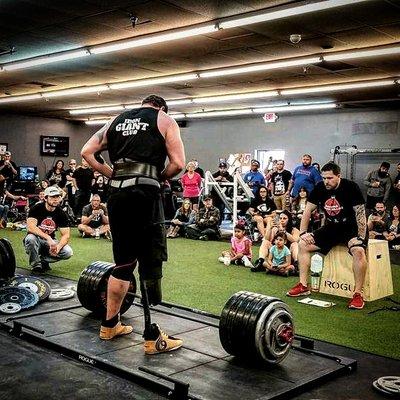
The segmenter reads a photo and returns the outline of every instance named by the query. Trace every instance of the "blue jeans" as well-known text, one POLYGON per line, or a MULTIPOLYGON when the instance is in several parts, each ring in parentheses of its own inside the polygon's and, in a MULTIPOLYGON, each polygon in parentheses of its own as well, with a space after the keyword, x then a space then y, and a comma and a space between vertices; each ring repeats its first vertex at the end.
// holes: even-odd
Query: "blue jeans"
MULTIPOLYGON (((40 237, 33 234, 28 234, 23 241, 25 250, 29 257, 29 266, 32 268, 38 265, 43 261, 51 263, 61 260, 65 260, 70 258, 73 254, 72 248, 69 245, 65 245, 60 251, 57 256, 50 255, 49 250, 49 245, 46 240, 40 237)), ((55 240, 56 244, 58 242, 55 240)))
POLYGON ((0 205, 0 220, 2 220, 4 221, 4 225, 6 225, 7 221, 7 217, 9 209, 9 206, 7 205, 0 205))

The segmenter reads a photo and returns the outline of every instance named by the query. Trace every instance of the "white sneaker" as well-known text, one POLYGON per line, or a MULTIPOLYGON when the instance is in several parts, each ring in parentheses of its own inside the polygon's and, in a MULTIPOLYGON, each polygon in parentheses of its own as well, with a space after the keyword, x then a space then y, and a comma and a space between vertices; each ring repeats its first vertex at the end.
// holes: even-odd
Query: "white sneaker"
POLYGON ((224 257, 223 256, 224 260, 223 262, 225 266, 229 266, 231 262, 231 258, 229 257, 224 257))
POLYGON ((251 262, 247 256, 243 256, 242 259, 245 267, 249 267, 249 268, 253 267, 253 266, 251 262))
POLYGON ((95 239, 100 239, 100 231, 97 227, 97 229, 95 229, 95 239))
POLYGON ((219 262, 224 263, 225 259, 223 256, 220 256, 218 259, 219 262))

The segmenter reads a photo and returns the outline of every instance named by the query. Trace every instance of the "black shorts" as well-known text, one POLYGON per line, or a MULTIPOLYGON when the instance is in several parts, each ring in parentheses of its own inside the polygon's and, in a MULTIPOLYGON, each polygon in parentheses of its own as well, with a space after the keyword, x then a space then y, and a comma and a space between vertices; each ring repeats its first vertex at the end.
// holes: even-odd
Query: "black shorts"
POLYGON ((313 232, 315 243, 316 246, 320 248, 320 252, 325 255, 335 246, 339 244, 343 244, 347 246, 350 239, 354 238, 358 236, 358 229, 356 225, 332 224, 327 224, 318 229, 313 232))
POLYGON ((139 270, 140 276, 144 279, 158 279, 162 277, 162 261, 167 261, 167 251, 163 209, 162 207, 160 189, 147 185, 136 185, 122 189, 112 189, 107 205, 109 216, 110 228, 113 239, 113 248, 114 262, 118 265, 133 263, 137 260, 139 261, 139 270))

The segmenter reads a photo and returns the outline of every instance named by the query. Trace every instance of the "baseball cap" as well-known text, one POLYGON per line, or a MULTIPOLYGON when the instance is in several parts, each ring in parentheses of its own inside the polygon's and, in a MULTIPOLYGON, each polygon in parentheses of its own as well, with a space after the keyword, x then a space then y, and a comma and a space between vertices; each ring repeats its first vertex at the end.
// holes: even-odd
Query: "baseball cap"
POLYGON ((224 162, 220 162, 219 165, 219 167, 222 167, 227 168, 227 164, 224 162))
POLYGON ((11 156, 11 152, 9 151, 7 151, 3 154, 6 156, 11 156))
POLYGON ((57 196, 61 196, 61 192, 60 189, 54 186, 49 186, 51 187, 47 187, 44 192, 45 197, 50 196, 50 197, 57 196))

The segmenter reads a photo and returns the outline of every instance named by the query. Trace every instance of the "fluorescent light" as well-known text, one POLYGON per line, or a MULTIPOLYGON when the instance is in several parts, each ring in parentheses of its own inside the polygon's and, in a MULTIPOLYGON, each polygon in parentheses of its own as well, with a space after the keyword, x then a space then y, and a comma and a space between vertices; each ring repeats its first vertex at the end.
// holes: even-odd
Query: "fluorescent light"
POLYGON ((280 91, 281 95, 287 95, 302 94, 315 93, 337 91, 342 90, 346 90, 368 88, 379 87, 383 86, 387 86, 395 84, 395 82, 393 79, 387 80, 373 81, 365 82, 349 83, 329 85, 318 86, 306 88, 288 89, 280 91))
POLYGON ((119 105, 115 106, 111 106, 97 107, 82 109, 77 109, 71 110, 68 112, 72 115, 89 114, 91 114, 104 112, 121 111, 125 109, 126 108, 122 105, 119 105))
POLYGON ((0 98, 0 103, 8 103, 22 101, 37 99, 42 98, 41 94, 33 94, 31 95, 13 96, 8 97, 4 97, 0 98))
POLYGON ((215 117, 222 116, 227 116, 244 115, 251 114, 254 112, 250 109, 240 109, 236 110, 215 111, 191 113, 186 114, 186 117, 191 118, 215 117))
POLYGON ((323 55, 323 59, 326 61, 332 61, 352 59, 356 59, 370 57, 387 55, 400 54, 400 46, 391 46, 393 47, 378 48, 366 49, 362 49, 355 51, 330 54, 323 55))
POLYGON ((195 102, 191 99, 180 99, 178 100, 166 100, 168 106, 181 105, 189 104, 195 102))
POLYGON ((85 121, 85 124, 88 125, 104 125, 109 122, 109 119, 100 119, 96 120, 91 120, 85 121))
POLYGON ((79 49, 81 50, 76 50, 68 52, 51 54, 44 56, 29 59, 22 61, 18 61, 11 63, 2 65, 2 69, 9 71, 21 69, 55 62, 77 58, 91 55, 87 49, 79 49))
POLYGON ((192 73, 188 74, 184 74, 162 77, 158 78, 144 79, 125 82, 109 84, 110 89, 121 89, 139 87, 149 86, 154 85, 167 83, 171 83, 190 80, 197 79, 199 75, 192 73))
POLYGON ((183 113, 178 113, 176 114, 169 114, 170 116, 176 120, 184 119, 187 116, 183 113))
POLYGON ((271 107, 259 108, 253 109, 254 113, 260 113, 260 114, 264 113, 273 112, 289 112, 300 111, 313 110, 328 109, 332 109, 337 107, 337 103, 325 103, 323 104, 304 105, 292 106, 288 105, 288 106, 275 107, 271 107))
POLYGON ((238 18, 220 22, 219 27, 223 29, 238 27, 263 22, 275 20, 292 16, 301 15, 309 13, 333 8, 362 2, 368 0, 326 0, 303 5, 291 7, 276 11, 271 11, 264 13, 259 13, 248 17, 238 18))
POLYGON ((141 38, 137 38, 99 45, 90 47, 90 52, 94 54, 99 54, 132 48, 151 45, 151 44, 162 43, 169 41, 195 36, 212 32, 218 30, 218 28, 214 23, 213 25, 209 25, 187 29, 186 30, 174 31, 168 33, 151 35, 141 38))
POLYGON ((274 62, 259 63, 254 65, 238 67, 224 68, 212 71, 199 73, 200 78, 205 78, 221 76, 232 75, 244 73, 276 69, 294 66, 306 65, 311 64, 318 63, 322 61, 321 57, 310 57, 298 59, 286 60, 274 62))
POLYGON ((137 103, 138 104, 134 104, 126 105, 125 108, 127 110, 136 109, 141 107, 141 104, 137 103))
POLYGON ((41 95, 46 98, 59 97, 76 94, 93 93, 98 92, 102 92, 110 89, 108 85, 96 85, 98 86, 82 87, 74 88, 56 91, 45 92, 41 95))
POLYGON ((240 100, 253 99, 269 97, 274 97, 279 95, 279 91, 273 90, 275 91, 256 92, 252 93, 247 93, 227 95, 218 96, 204 97, 194 98, 192 103, 199 103, 197 104, 206 103, 221 102, 225 101, 236 100, 240 100))

